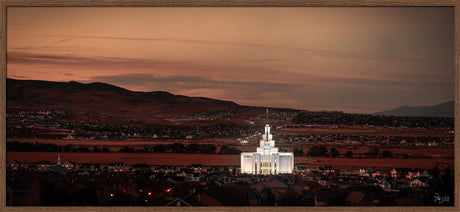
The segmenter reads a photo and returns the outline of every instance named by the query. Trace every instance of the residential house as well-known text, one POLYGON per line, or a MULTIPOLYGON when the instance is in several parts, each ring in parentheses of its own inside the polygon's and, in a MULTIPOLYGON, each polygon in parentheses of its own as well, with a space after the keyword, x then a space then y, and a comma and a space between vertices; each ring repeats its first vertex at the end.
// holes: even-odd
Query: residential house
POLYGON ((273 196, 274 194, 275 199, 279 199, 280 195, 286 193, 289 189, 289 187, 291 187, 281 180, 277 178, 271 178, 267 181, 265 181, 253 184, 249 186, 260 195, 262 194, 264 188, 268 188, 271 189, 273 196))
POLYGON ((372 176, 373 173, 375 173, 375 169, 371 167, 367 167, 365 168, 361 168, 359 171, 359 175, 362 176, 367 177, 372 176))
POLYGON ((413 180, 409 182, 409 187, 414 188, 426 187, 429 185, 427 184, 428 178, 424 177, 419 177, 421 178, 416 178, 413 180))
POLYGON ((187 168, 192 169, 194 169, 192 170, 196 173, 200 173, 202 172, 202 168, 203 168, 202 164, 192 164, 192 165, 187 167, 187 168))
POLYGON ((52 164, 48 161, 39 161, 39 163, 37 165, 37 169, 40 170, 44 170, 49 166, 52 164))
POLYGON ((173 174, 177 172, 177 167, 175 166, 162 166, 158 167, 156 170, 155 168, 155 172, 158 172, 166 174, 173 174))
POLYGON ((207 173, 209 174, 218 173, 228 173, 229 171, 228 167, 226 166, 211 166, 211 167, 207 169, 207 173))
POLYGON ((75 162, 69 161, 68 161, 64 163, 63 166, 70 171, 73 171, 75 168, 75 162))
POLYGON ((396 181, 392 181, 391 183, 385 180, 382 180, 377 183, 376 184, 376 185, 381 187, 384 191, 391 192, 399 192, 400 188, 401 190, 401 185, 396 181))
POLYGON ((183 206, 192 207, 192 205, 190 204, 178 197, 179 198, 177 198, 165 205, 166 206, 176 206, 178 207, 183 206))
POLYGON ((16 160, 14 160, 10 162, 7 164, 7 167, 12 169, 14 170, 18 170, 20 167, 20 162, 16 160))
POLYGON ((131 171, 134 172, 140 172, 144 173, 152 171, 151 170, 151 165, 145 164, 136 164, 132 166, 131 171))
POLYGON ((198 196, 199 201, 205 205, 210 206, 248 206, 250 197, 248 189, 248 186, 227 185, 225 186, 209 186, 199 191, 198 196))
POLYGON ((325 167, 318 167, 319 171, 322 175, 333 175, 335 173, 335 169, 333 167, 327 166, 325 167))
POLYGON ((6 196, 7 205, 22 206, 38 206, 42 204, 42 201, 40 193, 42 186, 39 179, 35 177, 19 177, 10 182, 6 187, 6 196))
POLYGON ((81 166, 80 164, 79 171, 81 171, 96 172, 100 172, 101 170, 101 166, 98 164, 82 164, 81 166))
POLYGON ((308 170, 306 166, 297 166, 295 170, 297 172, 295 173, 306 174, 308 170))
POLYGON ((407 173, 408 169, 406 168, 395 168, 393 169, 392 169, 390 173, 391 173, 391 177, 394 178, 400 178, 406 175, 404 174, 407 173))
POLYGON ((124 171, 125 166, 124 163, 112 163, 108 164, 108 171, 111 172, 120 172, 124 171))

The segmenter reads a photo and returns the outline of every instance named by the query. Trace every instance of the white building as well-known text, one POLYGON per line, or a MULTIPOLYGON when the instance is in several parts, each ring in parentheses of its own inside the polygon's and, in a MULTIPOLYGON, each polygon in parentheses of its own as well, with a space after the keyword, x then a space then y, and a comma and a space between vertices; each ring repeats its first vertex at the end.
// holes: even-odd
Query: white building
POLYGON ((294 166, 294 156, 292 152, 278 152, 278 148, 275 146, 275 142, 272 138, 272 134, 270 134, 270 127, 268 123, 268 108, 267 110, 267 122, 265 126, 265 132, 263 136, 262 140, 260 140, 260 147, 257 148, 257 152, 246 152, 241 154, 241 173, 252 174, 274 175, 275 174, 292 173, 294 166))

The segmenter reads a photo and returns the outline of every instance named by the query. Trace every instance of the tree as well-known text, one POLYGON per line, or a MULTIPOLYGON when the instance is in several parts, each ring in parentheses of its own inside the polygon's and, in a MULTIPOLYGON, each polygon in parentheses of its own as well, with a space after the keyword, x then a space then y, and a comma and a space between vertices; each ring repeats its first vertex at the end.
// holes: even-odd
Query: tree
POLYGON ((125 146, 121 148, 120 147, 119 152, 134 152, 134 148, 131 148, 127 146, 125 146))
POLYGON ((445 170, 444 175, 446 177, 451 176, 452 172, 449 166, 447 166, 445 170))
POLYGON ((154 146, 153 150, 154 152, 158 152, 162 153, 166 152, 166 146, 164 145, 159 144, 159 145, 154 146))
POLYGON ((437 180, 438 179, 439 179, 440 172, 438 166, 436 165, 434 169, 432 171, 432 177, 437 180))
POLYGON ((309 156, 313 157, 328 156, 326 147, 322 146, 321 147, 317 146, 312 146, 309 151, 308 154, 309 156))
POLYGON ((353 158, 353 152, 351 151, 347 151, 345 155, 345 157, 349 158, 353 158))
POLYGON ((334 146, 332 149, 331 147, 330 153, 330 157, 333 157, 334 158, 340 155, 340 154, 336 148, 334 146))
POLYGON ((240 154, 241 152, 242 151, 234 147, 229 147, 225 145, 221 145, 223 146, 220 146, 220 149, 219 154, 240 154))
POLYGON ((379 153, 379 149, 375 147, 371 149, 370 148, 369 152, 365 153, 366 157, 371 158, 376 158, 380 155, 379 153))
POLYGON ((298 148, 294 147, 293 149, 293 153, 295 157, 302 157, 304 155, 303 150, 302 148, 298 148))
POLYGON ((184 153, 185 151, 185 146, 181 143, 175 142, 172 144, 170 144, 167 146, 169 150, 170 149, 172 152, 177 153, 184 153))
POLYGON ((261 200, 260 204, 264 206, 274 206, 275 204, 275 199, 273 194, 272 193, 271 189, 267 187, 265 187, 262 192, 261 196, 261 200))
POLYGON ((200 146, 196 143, 191 143, 193 144, 189 144, 188 147, 187 145, 185 149, 187 153, 198 153, 200 149, 200 146))
POLYGON ((325 148, 327 147, 321 146, 319 150, 320 150, 320 155, 323 156, 328 157, 328 150, 325 148))
POLYGON ((227 150, 228 152, 228 147, 226 145, 222 145, 221 147, 220 145, 220 149, 219 153, 222 154, 226 154, 227 150))
POLYGON ((216 152, 217 146, 213 144, 203 144, 205 145, 200 145, 200 153, 209 154, 215 154, 216 152))
POLYGON ((382 157, 385 158, 393 158, 391 151, 383 151, 382 153, 382 157))

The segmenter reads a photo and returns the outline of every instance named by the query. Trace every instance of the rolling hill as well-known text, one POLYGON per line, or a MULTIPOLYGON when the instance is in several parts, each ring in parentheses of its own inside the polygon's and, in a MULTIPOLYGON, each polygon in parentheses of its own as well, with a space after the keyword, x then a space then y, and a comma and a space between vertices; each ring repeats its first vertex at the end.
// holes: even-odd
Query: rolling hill
POLYGON ((397 108, 385 111, 375 113, 375 115, 383 115, 404 116, 408 116, 431 117, 445 117, 454 118, 455 108, 455 102, 453 101, 449 101, 444 103, 436 105, 430 106, 404 106, 397 108))
POLYGON ((7 79, 7 111, 32 110, 60 110, 73 111, 71 113, 79 116, 98 117, 110 117, 127 118, 136 120, 157 119, 161 119, 172 116, 178 116, 203 112, 230 112, 238 110, 247 110, 245 106, 241 106, 233 102, 228 101, 224 101, 201 97, 190 97, 172 94, 164 91, 146 92, 140 92, 132 91, 112 85, 103 83, 90 83, 86 84, 72 81, 70 82, 59 82, 7 79))

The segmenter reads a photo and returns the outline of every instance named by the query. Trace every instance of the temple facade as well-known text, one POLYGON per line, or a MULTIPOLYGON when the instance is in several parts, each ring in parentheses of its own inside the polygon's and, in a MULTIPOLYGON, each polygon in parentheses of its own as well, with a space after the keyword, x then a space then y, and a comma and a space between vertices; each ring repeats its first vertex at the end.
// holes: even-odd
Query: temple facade
POLYGON ((278 152, 278 148, 275 146, 275 142, 273 139, 272 134, 270 134, 270 126, 268 122, 268 109, 267 111, 267 122, 265 126, 265 132, 260 142, 260 146, 257 148, 257 152, 245 152, 241 154, 241 173, 251 174, 272 175, 288 173, 292 173, 294 166, 294 156, 292 152, 278 152))

